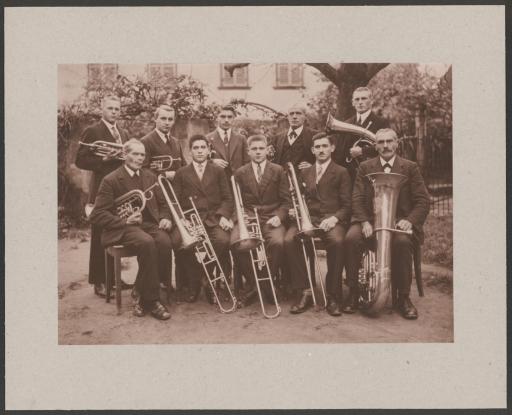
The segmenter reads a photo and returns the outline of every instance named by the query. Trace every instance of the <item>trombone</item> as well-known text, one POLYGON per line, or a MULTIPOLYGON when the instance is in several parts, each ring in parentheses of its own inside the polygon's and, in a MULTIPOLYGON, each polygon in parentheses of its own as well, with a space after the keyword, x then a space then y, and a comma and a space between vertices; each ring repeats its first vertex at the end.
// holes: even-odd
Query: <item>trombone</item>
POLYGON ((299 232, 297 236, 300 240, 301 245, 305 262, 307 275, 311 290, 314 306, 318 311, 320 307, 317 305, 312 273, 311 260, 306 251, 305 241, 310 241, 313 253, 313 257, 314 271, 319 280, 324 304, 322 308, 327 307, 327 301, 325 289, 323 281, 323 277, 320 270, 314 239, 317 236, 323 231, 319 228, 314 226, 311 221, 309 212, 306 204, 304 195, 300 191, 298 180, 292 163, 288 162, 287 167, 290 186, 290 193, 293 205, 293 210, 299 232))
POLYGON ((106 141, 99 140, 92 143, 91 144, 79 141, 79 145, 85 146, 89 148, 94 154, 100 157, 108 157, 120 160, 124 160, 123 149, 123 144, 106 141))
POLYGON ((271 274, 265 249, 257 209, 254 207, 254 216, 250 217, 245 213, 240 188, 234 176, 231 176, 231 183, 233 188, 235 204, 239 229, 239 238, 232 244, 233 250, 240 252, 249 252, 250 259, 262 312, 265 318, 272 319, 277 317, 281 314, 281 309, 277 300, 276 292, 271 274), (269 282, 273 299, 276 309, 272 315, 267 309, 264 302, 261 284, 265 281, 269 282))
POLYGON ((158 175, 158 181, 163 193, 179 232, 182 240, 182 244, 179 249, 194 249, 196 258, 202 265, 215 298, 217 305, 222 313, 229 313, 235 311, 237 306, 236 298, 233 295, 212 244, 198 212, 192 198, 189 198, 192 206, 189 210, 183 211, 179 203, 173 188, 169 180, 163 175, 158 175), (216 287, 216 282, 221 282, 227 288, 230 304, 223 305, 216 287), (209 266, 213 263, 213 269, 209 266))

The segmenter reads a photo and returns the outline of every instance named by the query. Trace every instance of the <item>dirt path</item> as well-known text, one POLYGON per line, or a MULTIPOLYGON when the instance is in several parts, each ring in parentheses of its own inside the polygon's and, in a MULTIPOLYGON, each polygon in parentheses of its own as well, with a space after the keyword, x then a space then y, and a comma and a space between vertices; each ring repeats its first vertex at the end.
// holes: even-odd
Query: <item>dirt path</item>
MULTIPOLYGON (((452 296, 446 278, 451 277, 450 271, 443 268, 425 266, 423 272, 425 284, 425 297, 419 298, 414 286, 412 292, 412 300, 418 309, 420 317, 415 321, 406 321, 397 313, 388 313, 373 319, 359 314, 347 315, 337 318, 329 316, 326 312, 309 311, 300 315, 292 315, 288 312, 292 302, 281 302, 282 312, 278 319, 268 320, 261 316, 259 302, 228 315, 219 314, 216 307, 208 305, 203 297, 195 304, 173 304, 170 308, 172 318, 164 323, 147 316, 140 319, 131 315, 132 303, 128 291, 123 291, 123 312, 120 316, 116 315, 115 303, 108 304, 94 294, 87 280, 88 253, 89 243, 76 240, 62 239, 59 243, 59 344, 106 344, 235 343, 330 343, 361 342, 453 342, 453 307, 452 296), (433 273, 441 275, 444 279, 433 278, 433 273)), ((136 273, 136 263, 128 260, 122 278, 131 281, 136 273)))

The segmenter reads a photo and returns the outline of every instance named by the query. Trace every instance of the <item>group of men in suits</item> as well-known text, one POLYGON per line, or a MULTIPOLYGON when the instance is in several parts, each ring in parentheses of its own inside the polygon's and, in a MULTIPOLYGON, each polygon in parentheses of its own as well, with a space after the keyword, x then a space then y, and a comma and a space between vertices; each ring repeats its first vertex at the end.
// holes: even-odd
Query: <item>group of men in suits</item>
MULTIPOLYGON (((175 118, 171 107, 160 106, 155 113, 156 129, 141 140, 130 139, 124 146, 124 163, 101 160, 97 156, 87 155, 95 161, 76 165, 93 171, 97 175, 114 170, 102 181, 91 218, 93 232, 103 228, 103 246, 117 242, 135 247, 140 252, 137 285, 140 299, 134 313, 142 316, 147 310, 158 319, 169 319, 169 313, 156 297, 159 284, 169 280, 171 247, 177 254, 177 271, 188 302, 196 302, 202 286, 206 287, 207 298, 211 298, 200 264, 191 251, 179 251, 180 235, 159 192, 146 211, 122 220, 115 216, 114 200, 125 191, 135 188, 143 189, 155 182, 156 176, 141 166, 147 166, 153 156, 168 154, 181 161, 163 174, 170 180, 182 209, 188 210, 194 202, 226 276, 234 266, 235 279, 244 277, 247 287, 243 298, 248 301, 255 293, 255 281, 247 254, 234 254, 234 264, 230 264, 229 247, 240 237, 230 181, 232 176, 239 189, 246 215, 258 212, 270 270, 273 278, 280 276, 282 285, 299 291, 299 297, 289 311, 294 314, 302 313, 311 307, 312 292, 307 279, 306 265, 297 236, 298 230, 293 213, 287 174, 288 163, 292 164, 299 179, 313 224, 321 229, 327 252, 327 312, 334 316, 357 311, 357 275, 363 248, 374 236, 373 227, 372 187, 364 176, 373 171, 395 171, 405 175, 408 179, 400 192, 396 227, 405 230, 413 229, 413 236, 401 234, 393 239, 393 265, 399 291, 399 304, 402 315, 410 320, 418 317, 409 297, 411 278, 411 255, 414 239, 421 240, 423 223, 428 212, 428 194, 416 164, 396 156, 398 144, 396 133, 388 128, 386 122, 371 111, 371 90, 359 87, 352 96, 357 118, 351 121, 376 132, 377 142, 375 149, 354 146, 356 138, 318 133, 305 126, 306 113, 304 108, 293 106, 288 112, 289 130, 269 141, 265 135, 254 135, 247 139, 231 130, 236 114, 232 107, 223 107, 217 116, 217 129, 207 135, 194 135, 188 140, 192 163, 186 165, 178 141, 168 134, 175 118), (362 162, 357 170, 347 163, 348 156, 358 158, 376 155, 369 160, 362 162), (343 300, 341 279, 344 268, 347 272, 348 298, 343 300), (276 153, 272 161, 267 158, 270 145, 276 153), (155 259, 150 266, 148 258, 155 259)), ((103 118, 98 125, 87 130, 83 140, 116 140, 112 126, 117 129, 112 112, 119 116, 119 101, 111 98, 104 101, 103 118), (108 129, 93 136, 89 130, 102 128, 101 123, 108 129)), ((90 282, 95 284, 95 293, 101 296, 104 271, 91 267, 90 282)), ((273 301, 265 284, 263 290, 266 301, 273 301)), ((91 240, 91 261, 94 255, 91 240)))

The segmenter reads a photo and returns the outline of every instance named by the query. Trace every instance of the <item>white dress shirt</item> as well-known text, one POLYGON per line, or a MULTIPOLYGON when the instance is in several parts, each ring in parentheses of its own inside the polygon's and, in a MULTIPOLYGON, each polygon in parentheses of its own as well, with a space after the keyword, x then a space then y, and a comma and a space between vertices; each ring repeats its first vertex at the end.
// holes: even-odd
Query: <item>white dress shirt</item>
POLYGON ((231 128, 225 130, 219 127, 217 127, 217 130, 223 142, 224 142, 226 131, 227 133, 227 143, 229 143, 231 134, 231 128))
POLYGON ((117 141, 119 142, 117 143, 121 143, 121 137, 119 132, 115 124, 112 124, 102 118, 103 123, 105 124, 111 133, 114 138, 119 137, 117 141))
MULTIPOLYGON (((164 133, 157 129, 155 129, 155 130, 164 143, 165 144, 167 144, 168 140, 168 135, 167 137, 164 133)), ((167 134, 169 134, 168 132, 167 134)))
POLYGON ((196 173, 202 181, 202 179, 205 169, 206 165, 206 161, 202 163, 198 163, 194 161, 192 161, 192 163, 196 172, 196 173), (202 171, 200 171, 200 169, 202 166, 202 171))
MULTIPOLYGON (((395 154, 389 161, 384 160, 382 157, 379 157, 382 166, 383 168, 386 163, 390 165, 392 169, 396 156, 395 154)), ((386 171, 386 168, 385 171, 386 173, 390 173, 391 171, 391 169, 388 170, 390 171, 386 171)))
MULTIPOLYGON (((255 178, 257 179, 258 178, 257 169, 258 163, 257 163, 253 161, 251 162, 255 178)), ((262 178, 264 173, 266 164, 266 160, 265 160, 260 163, 262 178)))
POLYGON ((357 117, 357 118, 356 122, 359 124, 364 123, 367 118, 370 114, 371 113, 371 109, 370 109, 365 112, 360 114, 358 112, 357 117))
POLYGON ((287 136, 288 136, 288 140, 291 146, 295 142, 299 135, 301 134, 304 127, 303 125, 295 129, 289 128, 287 136), (293 131, 295 133, 295 137, 292 139, 291 140, 290 135, 293 131))
POLYGON ((124 166, 129 175, 133 178, 134 175, 140 176, 140 170, 135 171, 131 169, 125 164, 124 165, 124 166))

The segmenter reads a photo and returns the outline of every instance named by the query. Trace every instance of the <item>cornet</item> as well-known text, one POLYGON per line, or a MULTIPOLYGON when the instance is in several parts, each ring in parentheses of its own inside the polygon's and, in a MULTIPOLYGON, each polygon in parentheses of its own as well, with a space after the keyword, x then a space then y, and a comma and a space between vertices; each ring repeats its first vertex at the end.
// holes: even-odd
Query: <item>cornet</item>
POLYGON ((173 158, 172 156, 168 155, 163 155, 159 156, 156 156, 151 158, 149 168, 158 172, 163 172, 169 170, 172 166, 174 162, 181 161, 181 157, 173 158))
POLYGON ((124 160, 123 149, 123 144, 116 143, 107 141, 102 141, 98 140, 90 144, 79 141, 79 145, 85 146, 89 148, 94 154, 100 157, 108 157, 120 160, 124 160))
POLYGON ((250 259, 263 316, 269 319, 278 317, 281 313, 281 309, 278 303, 275 288, 270 270, 266 253, 260 224, 258 214, 256 209, 254 209, 254 217, 249 217, 245 212, 241 195, 240 188, 234 176, 231 176, 231 182, 234 194, 235 206, 240 234, 239 238, 232 245, 234 251, 243 252, 249 251, 250 259), (268 280, 276 309, 273 314, 268 312, 264 302, 261 283, 268 280))
POLYGON ((319 235, 323 231, 312 224, 304 196, 301 192, 294 168, 292 163, 287 162, 287 172, 290 185, 290 193, 293 205, 293 209, 298 229, 298 235, 302 247, 304 262, 305 260, 306 270, 312 294, 312 298, 315 308, 318 310, 311 268, 311 261, 306 251, 305 241, 309 240, 312 246, 315 273, 320 283, 324 304, 323 308, 327 307, 327 301, 325 289, 323 281, 323 276, 320 271, 316 249, 314 241, 314 237, 319 235))

